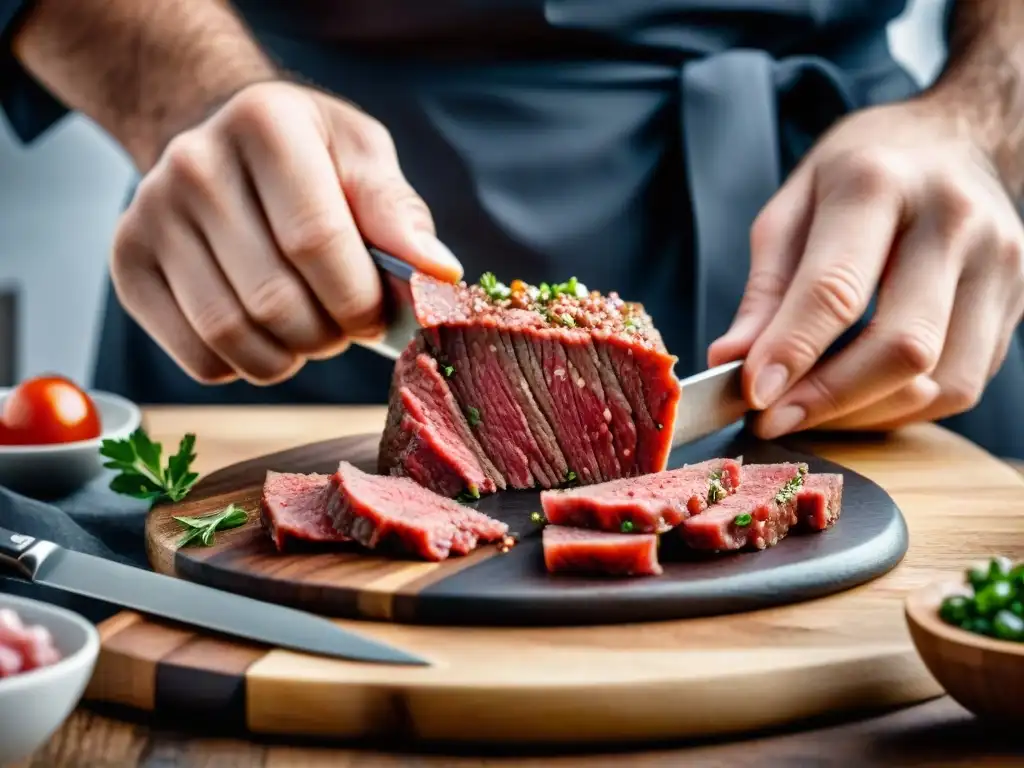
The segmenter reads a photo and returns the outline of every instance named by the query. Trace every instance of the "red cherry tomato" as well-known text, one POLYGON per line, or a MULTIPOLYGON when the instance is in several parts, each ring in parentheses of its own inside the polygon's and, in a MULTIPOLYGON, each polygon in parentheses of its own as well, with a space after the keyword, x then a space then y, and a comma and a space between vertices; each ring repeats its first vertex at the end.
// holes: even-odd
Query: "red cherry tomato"
POLYGON ((34 445, 64 443, 93 439, 101 435, 101 427, 97 409, 90 397, 72 381, 62 376, 41 376, 21 382, 4 401, 0 429, 0 444, 34 445))

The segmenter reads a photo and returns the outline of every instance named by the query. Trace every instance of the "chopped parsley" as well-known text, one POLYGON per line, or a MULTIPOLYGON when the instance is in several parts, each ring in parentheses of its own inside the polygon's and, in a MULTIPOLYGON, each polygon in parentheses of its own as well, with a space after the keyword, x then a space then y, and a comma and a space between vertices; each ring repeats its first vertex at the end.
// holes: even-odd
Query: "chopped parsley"
POLYGON ((571 328, 576 327, 576 323, 573 317, 567 313, 562 313, 560 317, 562 324, 566 326, 571 328))
POLYGON ((474 484, 467 487, 468 488, 457 496, 455 500, 461 503, 470 503, 480 499, 480 495, 479 488, 474 484))
POLYGON ((577 480, 577 474, 571 469, 567 469, 565 477, 565 484, 571 484, 577 480))
POLYGON ((467 408, 467 419, 469 424, 474 427, 482 423, 480 412, 476 407, 471 406, 467 408))
POLYGON ((627 520, 621 523, 620 529, 622 533, 629 533, 633 532, 635 527, 633 521, 627 520))
POLYGON ((509 298, 511 291, 506 285, 497 280, 496 276, 490 272, 483 273, 478 282, 479 286, 487 295, 491 300, 500 300, 509 298))
POLYGON ((637 333, 639 329, 632 317, 625 318, 623 325, 625 331, 637 333))
POLYGON ((713 504, 725 498, 728 494, 722 483, 722 471, 718 470, 711 474, 707 502, 713 504))
POLYGON ((446 378, 450 378, 454 374, 455 370, 454 366, 449 364, 445 364, 442 368, 443 373, 446 378))
POLYGON ((804 481, 804 477, 807 471, 805 466, 801 466, 798 475, 787 482, 776 495, 774 500, 778 504, 785 504, 793 498, 802 486, 804 481))
POLYGON ((538 525, 543 525, 547 522, 543 512, 533 511, 530 516, 531 522, 538 525))
POLYGON ((753 518, 749 513, 743 513, 735 517, 733 521, 736 526, 741 527, 745 527, 749 526, 752 522, 753 518))

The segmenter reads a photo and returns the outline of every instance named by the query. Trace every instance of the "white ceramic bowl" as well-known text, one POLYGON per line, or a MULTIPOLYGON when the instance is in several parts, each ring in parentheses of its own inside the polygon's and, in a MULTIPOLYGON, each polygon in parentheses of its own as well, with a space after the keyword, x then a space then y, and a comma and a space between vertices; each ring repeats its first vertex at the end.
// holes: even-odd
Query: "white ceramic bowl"
MULTIPOLYGON (((141 411, 134 403, 114 394, 90 390, 89 395, 93 400, 99 412, 102 434, 100 438, 69 443, 32 446, 14 446, 0 445, 0 485, 27 496, 44 499, 59 498, 77 490, 104 471, 102 465, 104 461, 99 452, 102 439, 125 437, 141 425, 141 411)), ((0 388, 0 402, 11 392, 11 388, 0 388)))
POLYGON ((63 659, 54 665, 0 680, 0 766, 25 758, 44 744, 70 714, 78 703, 93 673, 100 647, 99 636, 93 625, 77 614, 45 603, 0 593, 0 608, 12 608, 27 625, 41 625, 50 631, 63 659))

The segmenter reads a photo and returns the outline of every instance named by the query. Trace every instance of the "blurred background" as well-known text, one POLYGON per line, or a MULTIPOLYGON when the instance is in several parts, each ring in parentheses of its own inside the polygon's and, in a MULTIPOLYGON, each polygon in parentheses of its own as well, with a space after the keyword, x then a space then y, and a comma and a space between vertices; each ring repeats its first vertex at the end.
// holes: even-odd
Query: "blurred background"
MULTIPOLYGON (((107 252, 133 170, 122 152, 87 119, 77 116, 67 119, 29 148, 17 145, 6 124, 0 118, 0 385, 45 372, 58 372, 86 384, 90 383, 101 310, 105 296, 107 252)), ((894 54, 922 84, 932 81, 946 57, 940 29, 944 0, 910 0, 907 12, 890 26, 889 34, 894 54)))

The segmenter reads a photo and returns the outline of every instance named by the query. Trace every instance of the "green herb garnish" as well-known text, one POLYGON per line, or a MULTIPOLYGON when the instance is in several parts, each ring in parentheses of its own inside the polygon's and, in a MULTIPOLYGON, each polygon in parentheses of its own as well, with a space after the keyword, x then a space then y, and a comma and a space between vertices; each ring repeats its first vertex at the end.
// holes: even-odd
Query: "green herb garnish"
POLYGON ((542 525, 547 522, 545 516, 540 512, 535 511, 531 513, 530 518, 531 522, 538 525, 542 525))
POLYGON ((620 529, 622 533, 629 533, 633 532, 635 527, 633 521, 626 520, 621 523, 620 529))
POLYGON ((567 313, 563 313, 560 315, 560 319, 563 325, 571 328, 576 327, 576 323, 573 317, 567 313))
POLYGON ((108 459, 103 466, 121 472, 111 480, 110 487, 114 492, 155 503, 159 500, 179 501, 187 495, 198 478, 198 474, 189 470, 196 457, 194 451, 195 435, 190 433, 185 435, 180 442, 177 452, 169 458, 165 468, 162 464, 162 445, 151 440, 144 430, 140 427, 126 438, 117 440, 103 440, 100 449, 100 455, 108 459))
POLYGON ((443 373, 446 378, 450 378, 455 372, 455 368, 451 365, 444 365, 442 368, 443 373))
POLYGON ((577 474, 571 469, 567 469, 565 476, 565 484, 571 484, 577 480, 577 474))
POLYGON ((720 470, 711 473, 709 485, 709 491, 707 499, 709 504, 715 503, 725 498, 728 494, 722 483, 722 471, 720 470))
POLYGON ((802 486, 807 469, 801 465, 797 476, 788 481, 776 495, 774 500, 778 504, 784 504, 792 500, 802 486))
POLYGON ((485 272, 479 279, 478 284, 491 300, 500 300, 508 298, 512 293, 509 287, 497 280, 494 274, 490 272, 485 272))
POLYGON ((480 492, 478 486, 471 484, 455 498, 456 501, 462 503, 470 503, 480 499, 480 492))
POLYGON ((631 332, 637 332, 639 329, 632 317, 627 317, 623 324, 624 330, 631 332))
POLYGON ((244 524, 248 518, 245 511, 233 504, 229 504, 225 509, 218 513, 201 517, 176 517, 172 518, 188 529, 178 543, 178 547, 183 547, 193 543, 198 540, 203 546, 212 546, 216 531, 238 527, 244 524))
POLYGON ((753 519, 751 515, 747 513, 745 513, 736 516, 733 521, 736 526, 741 527, 745 527, 751 524, 753 519))
POLYGON ((467 418, 469 425, 474 427, 479 425, 482 421, 480 411, 475 407, 471 406, 467 408, 467 418))

